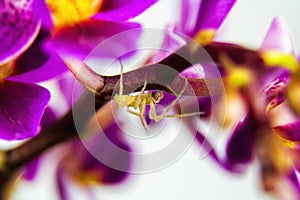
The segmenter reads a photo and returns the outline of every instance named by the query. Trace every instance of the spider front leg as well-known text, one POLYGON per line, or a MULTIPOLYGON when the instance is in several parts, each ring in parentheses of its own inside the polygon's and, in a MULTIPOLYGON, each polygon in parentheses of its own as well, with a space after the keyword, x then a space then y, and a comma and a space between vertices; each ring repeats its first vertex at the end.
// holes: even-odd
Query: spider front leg
POLYGON ((144 85, 141 91, 140 90, 140 94, 137 95, 135 102, 133 107, 136 109, 139 107, 143 98, 144 92, 146 88, 147 84, 147 81, 145 81, 144 85))
POLYGON ((139 107, 138 106, 139 112, 135 112, 129 109, 131 108, 128 105, 127 108, 127 112, 134 115, 139 117, 144 127, 147 127, 147 123, 144 116, 146 104, 146 100, 145 99, 141 99, 143 100, 140 100, 139 107))
MULTIPOLYGON (((179 99, 183 94, 187 87, 187 83, 188 83, 187 79, 185 79, 185 84, 182 90, 181 91, 177 96, 176 94, 176 99, 172 101, 169 105, 164 111, 162 114, 158 115, 157 114, 156 109, 154 104, 150 105, 151 110, 152 112, 150 114, 150 118, 151 118, 157 122, 161 121, 162 119, 167 117, 168 112, 172 109, 179 100, 179 99)), ((175 94, 177 93, 171 89, 171 91, 175 94)))
MULTIPOLYGON (((177 95, 176 99, 172 101, 169 105, 164 111, 162 114, 158 115, 157 114, 156 108, 154 103, 152 101, 150 104, 150 118, 156 121, 157 122, 161 121, 164 118, 182 117, 188 117, 203 114, 203 112, 196 112, 181 114, 168 115, 168 113, 176 104, 179 100, 179 99, 183 94, 187 87, 187 83, 188 83, 187 79, 185 79, 185 84, 183 88, 179 94, 177 95)), ((175 94, 177 93, 171 89, 171 91, 175 94)))
POLYGON ((123 83, 123 65, 120 59, 119 58, 120 68, 120 79, 119 90, 119 94, 116 94, 114 98, 118 104, 120 109, 121 108, 122 108, 128 105, 128 102, 130 98, 124 98, 123 93, 124 88, 123 83))

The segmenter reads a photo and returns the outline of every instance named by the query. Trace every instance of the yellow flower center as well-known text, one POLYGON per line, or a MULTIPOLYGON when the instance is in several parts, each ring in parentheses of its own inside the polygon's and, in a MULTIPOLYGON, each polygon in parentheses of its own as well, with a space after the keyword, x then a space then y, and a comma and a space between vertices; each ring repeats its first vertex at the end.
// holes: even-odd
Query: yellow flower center
POLYGON ((87 19, 95 14, 100 10, 103 0, 50 0, 46 0, 46 2, 51 12, 52 17, 54 24, 56 28, 61 28, 66 26, 70 26, 74 25, 79 22, 87 19))
POLYGON ((216 34, 216 30, 214 29, 203 29, 205 30, 201 30, 194 36, 194 40, 196 40, 200 45, 205 46, 211 44, 216 34))

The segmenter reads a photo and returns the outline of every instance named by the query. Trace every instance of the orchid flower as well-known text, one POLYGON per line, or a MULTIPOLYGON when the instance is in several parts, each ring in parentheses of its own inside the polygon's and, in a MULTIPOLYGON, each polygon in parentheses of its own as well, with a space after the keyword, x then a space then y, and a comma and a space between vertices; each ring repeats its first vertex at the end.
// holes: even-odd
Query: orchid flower
POLYGON ((85 1, 84 3, 80 1, 73 2, 69 1, 22 1, 18 2, 6 0, 2 3, 1 18, 1 36, 2 42, 0 46, 1 52, 0 58, 1 72, 1 94, 6 95, 1 101, 1 119, 3 119, 0 134, 0 138, 10 140, 18 140, 32 137, 38 133, 40 128, 39 123, 44 110, 50 98, 49 92, 38 86, 32 85, 32 83, 48 80, 67 71, 66 65, 61 59, 66 51, 69 56, 75 56, 84 59, 87 54, 98 44, 106 38, 123 31, 134 28, 139 27, 137 23, 130 23, 125 21, 139 14, 156 1, 146 1, 142 2, 138 1, 127 2, 111 1, 85 1), (21 106, 17 101, 13 101, 14 98, 24 103, 27 107, 21 106), (36 113, 29 116, 24 117, 22 113, 36 113), (30 90, 30 93, 21 93, 21 89, 30 90), (114 16, 123 16, 117 17, 114 21, 114 16), (68 10, 63 9, 67 6, 68 10), (71 16, 67 19, 65 16, 71 16))
POLYGON ((72 187, 70 187, 70 181, 78 185, 78 187, 83 188, 86 194, 90 194, 92 197, 92 187, 96 185, 105 184, 110 185, 119 183, 126 178, 130 169, 131 161, 130 148, 126 143, 122 135, 123 134, 116 124, 109 124, 102 134, 98 134, 94 137, 88 140, 89 147, 84 146, 81 141, 75 141, 63 148, 66 153, 60 160, 56 172, 57 189, 62 200, 72 199, 72 187), (116 147, 122 149, 123 154, 119 151, 115 151, 116 147), (75 160, 74 155, 76 155, 75 160))
MULTIPOLYGON (((62 1, 17 1, 5 0, 0 5, 1 28, 0 35, 2 42, 0 45, 1 52, 0 59, 0 91, 1 95, 0 106, 0 117, 1 121, 0 130, 0 138, 7 140, 21 140, 33 137, 56 121, 59 121, 58 116, 53 116, 49 108, 46 107, 50 99, 50 92, 35 83, 52 79, 66 72, 68 68, 66 64, 62 58, 69 57, 75 57, 84 60, 87 55, 95 47, 101 42, 107 38, 124 31, 140 27, 140 24, 128 22, 129 19, 138 15, 156 2, 156 0, 142 1, 62 1)), ((98 173, 104 176, 110 176, 110 170, 106 170, 105 166, 93 160, 95 158, 91 157, 81 158, 93 162, 94 167, 99 167, 98 173)), ((38 165, 38 159, 27 166, 25 177, 31 180, 34 176, 38 165)), ((118 182, 121 178, 127 174, 122 172, 120 178, 109 180, 111 178, 105 178, 104 182, 118 182)), ((2 152, 0 152, 0 165, 2 169, 3 159, 2 152)), ((124 142, 118 142, 128 149, 124 142)), ((86 171, 93 171, 94 169, 85 168, 86 171)), ((131 42, 132 47, 136 45, 136 42, 131 42)), ((123 42, 120 46, 128 45, 123 42)), ((139 33, 138 34, 131 37, 137 38, 139 33)), ((62 161, 61 166, 65 166, 62 161)), ((81 151, 84 152, 83 146, 81 151)), ((61 170, 65 172, 68 170, 61 170)))
POLYGON ((229 137, 226 147, 226 152, 225 157, 219 157, 212 145, 204 143, 205 139, 200 130, 196 136, 197 141, 202 144, 214 160, 227 170, 237 173, 243 172, 245 168, 256 157, 259 161, 263 188, 282 199, 299 199, 299 183, 295 171, 298 167, 297 153, 297 139, 298 121, 297 110, 294 103, 288 100, 288 95, 294 100, 293 93, 288 89, 296 78, 293 74, 298 70, 299 65, 294 52, 291 38, 284 25, 281 19, 275 17, 258 53, 261 55, 261 62, 250 65, 243 64, 232 54, 229 55, 225 53, 219 55, 219 61, 225 72, 223 77, 226 93, 223 98, 227 100, 213 106, 220 106, 226 108, 225 116, 220 113, 226 119, 220 125, 224 127, 233 125, 233 130, 229 137))
MULTIPOLYGON (((0 184, 5 183, 12 172, 27 164, 24 177, 32 181, 40 163, 36 156, 54 145, 68 141, 61 149, 64 153, 58 160, 55 176, 58 192, 61 199, 72 199, 70 183, 76 185, 92 196, 93 185, 118 183, 126 178, 132 165, 131 148, 123 137, 123 132, 113 119, 114 108, 106 102, 112 99, 116 88, 121 88, 120 81, 124 81, 123 95, 127 95, 145 85, 144 89, 164 90, 164 97, 157 107, 165 107, 181 97, 188 99, 193 95, 197 98, 197 104, 190 104, 186 111, 194 109, 206 112, 201 117, 214 118, 221 128, 232 128, 227 138, 224 157, 220 156, 213 146, 207 140, 202 129, 194 127, 192 120, 183 120, 194 135, 197 141, 218 164, 229 172, 242 173, 254 159, 258 160, 263 188, 283 199, 300 199, 300 187, 297 175, 299 168, 299 138, 298 134, 300 109, 297 102, 300 76, 299 63, 294 53, 292 42, 280 19, 275 18, 260 48, 254 51, 233 44, 213 43, 214 37, 236 0, 222 0, 182 1, 181 18, 165 36, 162 48, 169 50, 170 56, 159 52, 151 58, 148 66, 121 75, 107 76, 97 74, 84 63, 87 56, 100 43, 112 36, 128 30, 139 28, 140 24, 127 21, 150 7, 156 0, 106 1, 102 0, 74 1, 63 0, 29 1, 18 1, 4 0, 0 5, 3 9, 0 14, 1 22, 0 37, 4 42, 0 44, 1 53, 0 58, 0 106, 0 139, 17 140, 32 138, 27 142, 12 150, 5 152, 0 151, 0 184), (59 80, 58 87, 65 96, 69 110, 64 116, 56 116, 47 104, 50 98, 50 92, 37 84, 39 82, 55 78, 64 73, 70 75, 70 70, 75 76, 68 80, 59 80), (87 90, 73 104, 71 88, 76 78, 87 90), (206 50, 211 59, 216 62, 215 66, 197 54, 202 50, 206 50), (197 64, 202 64, 203 74, 195 73, 192 68, 197 64), (100 124, 103 130, 98 130, 88 122, 95 120, 100 124), (176 54, 183 51, 192 61, 188 62, 176 54), (184 38, 185 46, 174 39, 174 35, 184 38), (177 72, 171 73, 160 66, 167 65, 177 72), (91 110, 87 105, 91 98, 95 104, 91 110), (160 84, 146 84, 148 80, 160 81, 160 84), (243 54, 245 52, 257 59, 253 60, 243 54), (116 152, 110 144, 124 151, 116 152), (214 92, 209 91, 208 84, 213 85, 214 92), (79 116, 72 115, 78 110, 82 111, 79 116), (80 125, 76 124, 76 117, 80 118, 80 125), (221 112, 212 112, 213 107, 221 112), (201 50, 195 44, 201 44, 201 50), (181 87, 183 82, 188 86, 181 87), (224 87, 225 93, 220 92, 224 87), (85 137, 81 138, 81 132, 85 137)), ((139 30, 128 38, 115 41, 113 48, 129 47, 131 49, 138 46, 137 38, 140 34, 139 30)), ((104 48, 95 57, 100 60, 113 56, 104 48)), ((144 113, 146 117, 154 113, 148 107, 144 113)), ((178 109, 176 101, 173 108, 178 109)), ((150 117, 145 120, 150 124, 150 117)))

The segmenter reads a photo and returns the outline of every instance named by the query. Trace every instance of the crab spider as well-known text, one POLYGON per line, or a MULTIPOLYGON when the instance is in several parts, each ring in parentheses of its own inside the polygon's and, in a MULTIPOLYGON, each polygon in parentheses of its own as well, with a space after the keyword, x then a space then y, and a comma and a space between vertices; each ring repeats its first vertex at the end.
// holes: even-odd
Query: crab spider
MULTIPOLYGON (((119 60, 121 66, 120 81, 119 94, 114 95, 114 99, 118 104, 120 108, 127 107, 127 112, 128 112, 139 117, 144 127, 147 127, 147 123, 144 115, 146 106, 149 105, 150 107, 149 118, 157 122, 158 122, 165 118, 178 117, 186 117, 198 115, 203 114, 203 112, 196 112, 181 114, 175 114, 169 115, 168 112, 175 106, 179 99, 183 94, 187 87, 188 82, 185 78, 185 83, 183 88, 180 93, 176 95, 176 99, 171 102, 165 109, 162 113, 158 115, 156 109, 155 104, 157 104, 164 98, 164 94, 162 91, 158 90, 154 92, 145 92, 146 87, 148 82, 145 82, 141 90, 138 94, 134 95, 123 95, 123 64, 119 60), (132 108, 139 111, 134 111, 129 108, 132 108)), ((173 90, 172 93, 176 94, 173 90)))

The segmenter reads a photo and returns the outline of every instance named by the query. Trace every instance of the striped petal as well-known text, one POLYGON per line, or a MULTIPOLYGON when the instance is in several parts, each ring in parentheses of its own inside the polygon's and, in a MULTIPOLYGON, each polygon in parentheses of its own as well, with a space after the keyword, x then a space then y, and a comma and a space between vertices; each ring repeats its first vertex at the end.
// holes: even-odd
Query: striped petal
POLYGON ((40 27, 40 20, 36 15, 32 7, 33 1, 24 1, 26 0, 18 1, 8 0, 4 0, 0 2, 0 41, 1 39, 0 48, 0 66, 5 63, 11 61, 25 51, 32 43, 36 37, 39 31, 40 27))

